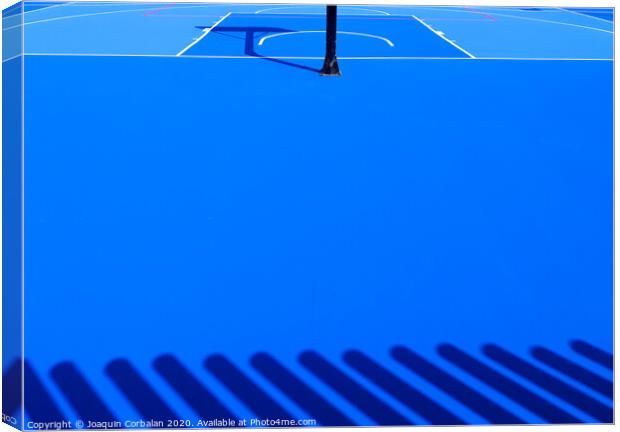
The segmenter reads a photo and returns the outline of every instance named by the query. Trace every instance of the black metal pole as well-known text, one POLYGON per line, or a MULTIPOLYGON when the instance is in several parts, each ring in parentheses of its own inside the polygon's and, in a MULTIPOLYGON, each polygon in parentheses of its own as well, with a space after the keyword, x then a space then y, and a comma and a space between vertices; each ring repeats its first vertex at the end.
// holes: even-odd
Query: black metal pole
POLYGON ((337 60, 336 51, 337 18, 337 5, 328 5, 326 9, 327 14, 326 21, 326 52, 323 67, 320 72, 322 76, 341 76, 337 60))

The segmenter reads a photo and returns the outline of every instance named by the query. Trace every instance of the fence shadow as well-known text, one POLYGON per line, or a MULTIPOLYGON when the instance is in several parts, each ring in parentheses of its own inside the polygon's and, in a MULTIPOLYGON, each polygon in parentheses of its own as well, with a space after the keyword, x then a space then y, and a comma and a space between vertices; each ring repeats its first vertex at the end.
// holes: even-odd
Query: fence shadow
POLYGON ((312 351, 306 351, 299 356, 299 360, 302 365, 355 406, 370 418, 377 422, 378 425, 410 425, 412 422, 385 403, 366 388, 361 385, 330 362, 319 354, 312 351))
POLYGON ((397 346, 391 350, 392 357, 413 372, 443 391, 469 408, 473 411, 493 424, 522 424, 526 422, 510 412, 480 392, 474 389, 411 350, 402 346, 397 346))
POLYGON ((534 358, 547 366, 556 370, 605 396, 610 399, 613 399, 613 382, 608 380, 578 364, 550 350, 543 347, 534 347, 531 352, 534 358))
POLYGON ((88 419, 97 422, 113 422, 118 421, 117 419, 95 391, 92 386, 72 362, 62 362, 51 369, 50 374, 53 380, 70 404, 81 418, 88 419))
POLYGON ((126 359, 117 359, 108 364, 106 368, 106 372, 119 389, 138 412, 142 415, 145 420, 151 420, 161 421, 165 423, 170 420, 177 420, 180 418, 155 391, 135 368, 126 359))
POLYGON ((158 357, 153 364, 155 369, 191 408, 201 417, 205 419, 235 419, 234 414, 226 407, 177 359, 173 356, 168 354, 158 357))
MULTIPOLYGON (((329 359, 311 349, 300 354, 294 367, 290 366, 294 360, 277 358, 262 351, 251 356, 247 365, 234 363, 221 353, 206 356, 203 365, 206 371, 229 390, 230 394, 259 418, 296 421, 296 417, 282 405, 283 397, 322 426, 355 426, 360 414, 378 425, 412 425, 413 412, 430 425, 464 425, 468 419, 451 412, 455 402, 493 424, 525 424, 529 423, 504 404, 504 396, 545 422, 559 424, 582 423, 584 414, 601 423, 613 423, 613 381, 589 368, 591 360, 606 367, 611 365, 613 358, 611 354, 584 341, 576 341, 571 344, 577 358, 568 358, 542 346, 531 347, 531 357, 518 355, 494 344, 483 345, 479 354, 471 354, 453 345, 443 343, 437 347, 438 361, 431 361, 405 346, 394 346, 389 353, 394 363, 378 361, 360 350, 348 350, 338 359, 329 359), (442 392, 432 397, 411 381, 412 373, 442 392), (326 394, 325 387, 314 385, 301 375, 312 376, 332 390, 326 394), (246 368, 251 368, 272 386, 260 384, 246 368), (587 389, 600 394, 605 400, 595 398, 587 389), (279 399, 273 396, 274 389, 280 392, 279 399)), ((58 393, 51 392, 29 362, 24 361, 25 407, 28 419, 37 422, 64 422, 69 417, 59 408, 68 406, 83 420, 111 423, 119 420, 114 404, 120 400, 100 392, 73 361, 62 361, 49 369, 50 383, 58 388, 58 393)), ((172 354, 164 354, 154 359, 152 366, 174 393, 197 415, 205 421, 238 420, 241 416, 227 405, 232 399, 222 399, 193 371, 172 354)), ((104 369, 106 375, 143 420, 166 422, 180 419, 179 415, 141 372, 125 358, 110 361, 104 369)), ((21 385, 22 363, 16 360, 3 373, 3 409, 5 416, 18 415, 21 408, 21 395, 13 390, 21 385)), ((72 428, 65 423, 58 428, 72 428)), ((232 426, 239 422, 222 425, 232 426)))
POLYGON ((579 419, 508 377, 468 354, 453 345, 443 344, 438 347, 438 351, 441 356, 447 360, 483 382, 490 387, 503 394, 542 418, 550 423, 565 424, 580 423, 579 419))
POLYGON ((587 342, 580 340, 576 340, 571 343, 572 349, 576 352, 587 358, 592 361, 597 363, 613 371, 613 355, 599 348, 592 345, 587 342))
POLYGON ((283 365, 270 355, 266 353, 258 353, 251 358, 251 362, 252 366, 315 419, 322 425, 339 426, 353 426, 356 424, 317 392, 295 375, 283 365))
POLYGON ((344 360, 347 364, 381 388, 412 410, 428 420, 431 424, 440 425, 464 425, 464 421, 422 393, 390 371, 360 351, 354 350, 344 353, 344 360))
POLYGON ((293 416, 289 413, 236 366, 223 355, 217 354, 208 357, 204 364, 207 369, 256 415, 261 419, 279 419, 292 420, 293 416))
POLYGON ((548 373, 529 362, 519 357, 496 345, 490 344, 483 347, 483 351, 486 356, 552 394, 590 415, 602 423, 611 423, 613 418, 613 412, 612 408, 605 405, 597 400, 574 387, 548 373))

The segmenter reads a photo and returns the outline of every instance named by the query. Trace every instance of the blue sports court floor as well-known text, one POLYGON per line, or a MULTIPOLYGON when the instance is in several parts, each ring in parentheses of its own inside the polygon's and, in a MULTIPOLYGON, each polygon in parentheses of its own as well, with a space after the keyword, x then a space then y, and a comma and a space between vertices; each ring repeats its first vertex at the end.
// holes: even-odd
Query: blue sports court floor
MULTIPOLYGON (((281 5, 27 2, 3 11, 4 74, 18 76, 24 66, 25 329, 27 421, 150 419, 196 427, 200 418, 314 419, 322 425, 540 423, 612 422, 613 277, 613 11, 606 9, 354 6, 339 7, 338 50, 343 77, 319 77, 324 51, 324 6, 281 5), (23 28, 23 57, 18 51, 23 28)), ((19 160, 20 135, 5 136, 5 160, 19 160)), ((5 383, 16 376, 5 353, 5 383)), ((19 197, 7 197, 4 205, 19 205, 19 197)), ((7 99, 18 111, 19 93, 7 99)), ((19 402, 8 400, 4 412, 19 402)))

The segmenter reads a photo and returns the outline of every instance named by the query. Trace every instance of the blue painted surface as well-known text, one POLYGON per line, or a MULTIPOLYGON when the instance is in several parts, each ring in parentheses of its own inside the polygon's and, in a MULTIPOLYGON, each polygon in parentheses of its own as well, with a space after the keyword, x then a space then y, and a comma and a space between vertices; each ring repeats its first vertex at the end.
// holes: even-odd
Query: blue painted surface
MULTIPOLYGON (((221 27, 281 27, 286 30, 319 29, 318 8, 276 10, 260 5, 197 7, 189 10, 140 5, 140 10, 42 22, 46 10, 33 11, 27 28, 26 52, 76 55, 26 55, 26 328, 31 385, 45 387, 56 411, 29 413, 29 419, 79 418, 98 405, 95 417, 129 419, 164 413, 197 422, 200 411, 187 402, 188 395, 211 393, 237 418, 279 413, 306 419, 318 404, 331 407, 331 418, 367 426, 403 418, 409 423, 428 424, 438 417, 431 403, 417 410, 398 399, 413 387, 440 406, 444 417, 479 424, 517 418, 524 423, 545 423, 563 419, 595 423, 607 418, 611 399, 580 381, 582 369, 570 369, 573 376, 531 355, 532 346, 540 345, 609 382, 613 373, 605 366, 613 341, 612 287, 613 61, 544 61, 548 57, 610 58, 604 21, 599 30, 521 19, 541 11, 420 8, 344 9, 339 30, 367 32, 391 38, 394 52, 410 59, 377 60, 389 50, 379 41, 341 37, 343 78, 319 78, 321 39, 301 34, 271 38, 248 55, 245 36, 216 27, 182 57, 173 56, 229 12, 221 27), (465 49, 498 57, 531 56, 534 60, 472 60, 409 16, 414 15, 453 40, 448 28, 462 32, 457 40, 465 49), (482 41, 518 29, 538 34, 544 26, 548 41, 540 44, 520 39, 507 44, 482 41), (345 351, 357 349, 405 382, 389 388, 390 378, 345 351), (496 344, 570 386, 569 393, 558 392, 558 382, 497 351, 496 344), (67 382, 83 387, 94 404, 83 408, 67 388, 67 382), (492 374, 466 356, 472 356, 504 377, 498 388, 484 381, 492 374), (413 361, 394 346, 407 346, 429 362, 413 361), (88 56, 82 54, 157 54, 171 57, 88 56), (106 22, 109 30, 96 34, 91 24, 106 22), (68 31, 63 37, 45 38, 60 27, 68 31), (530 392, 545 401, 532 408, 530 392), (284 374, 269 358, 275 359, 293 375, 284 374), (576 338, 594 345, 569 345, 576 338), (169 386, 175 376, 185 387, 169 386), (419 56, 452 59, 415 60, 419 56), (375 59, 346 59, 358 55, 375 59)), ((77 4, 48 9, 49 18, 92 9, 100 13, 122 6, 77 4)), ((571 24, 590 18, 555 10, 571 24)))
MULTIPOLYGON (((2 314, 3 318, 2 343, 2 371, 4 375, 11 367, 20 373, 20 366, 13 366, 22 359, 22 339, 20 331, 22 320, 22 248, 22 168, 22 58, 18 57, 2 64, 3 79, 2 86, 2 125, 2 187, 3 221, 2 232, 3 236, 2 275, 2 314)), ((11 415, 14 419, 13 426, 21 425, 21 413, 13 410, 21 402, 20 379, 3 381, 3 413, 11 415)), ((17 374, 21 379, 21 373, 17 374)))

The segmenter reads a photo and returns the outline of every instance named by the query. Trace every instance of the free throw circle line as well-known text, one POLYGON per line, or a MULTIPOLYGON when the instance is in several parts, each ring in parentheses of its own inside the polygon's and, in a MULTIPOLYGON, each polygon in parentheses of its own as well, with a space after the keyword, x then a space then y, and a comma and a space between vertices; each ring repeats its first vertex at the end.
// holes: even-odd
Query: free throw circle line
MULTIPOLYGON (((325 30, 309 30, 307 31, 295 31, 279 33, 274 34, 265 36, 259 40, 258 45, 262 46, 265 41, 272 38, 284 36, 297 34, 318 33, 325 33, 325 30)), ((376 35, 371 34, 354 32, 342 31, 337 31, 337 34, 342 34, 358 36, 372 38, 381 40, 387 43, 390 47, 394 47, 394 43, 388 39, 384 37, 376 35)))

